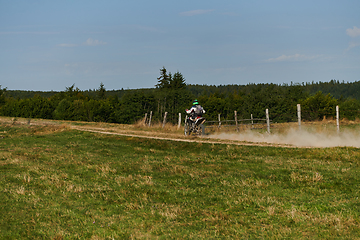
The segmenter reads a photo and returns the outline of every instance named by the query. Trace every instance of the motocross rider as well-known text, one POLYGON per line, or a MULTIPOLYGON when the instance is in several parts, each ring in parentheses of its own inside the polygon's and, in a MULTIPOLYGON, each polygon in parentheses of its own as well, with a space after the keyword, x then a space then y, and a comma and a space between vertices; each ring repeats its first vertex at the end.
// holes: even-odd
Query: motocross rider
POLYGON ((193 102, 193 106, 189 109, 186 109, 186 113, 190 115, 190 119, 196 124, 197 120, 202 117, 202 116, 205 112, 205 111, 202 106, 198 103, 197 99, 196 98, 193 102))

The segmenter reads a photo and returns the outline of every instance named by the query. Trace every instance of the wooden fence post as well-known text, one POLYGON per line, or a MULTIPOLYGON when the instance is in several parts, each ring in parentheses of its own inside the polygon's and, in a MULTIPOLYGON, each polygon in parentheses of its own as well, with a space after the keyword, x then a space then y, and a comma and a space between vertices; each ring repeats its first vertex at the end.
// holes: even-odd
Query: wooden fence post
POLYGON ((147 119, 147 113, 145 113, 144 124, 145 125, 146 125, 147 119))
POLYGON ((254 127, 253 114, 251 114, 251 124, 253 130, 254 127))
POLYGON ((218 114, 219 128, 220 130, 221 126, 221 118, 220 114, 218 114))
POLYGON ((336 109, 336 118, 337 130, 338 134, 340 132, 339 123, 339 107, 337 104, 336 109))
POLYGON ((178 126, 178 130, 181 126, 181 113, 179 113, 178 126))
POLYGON ((237 111, 234 111, 235 118, 236 126, 236 131, 238 132, 239 131, 238 122, 237 115, 237 111))
POLYGON ((169 112, 165 112, 164 117, 162 128, 164 128, 165 127, 167 114, 169 112))
POLYGON ((301 130, 301 105, 299 104, 297 104, 297 110, 298 122, 299 130, 301 130))
POLYGON ((266 110, 266 114, 267 128, 267 132, 270 133, 270 126, 269 113, 267 108, 266 110))
POLYGON ((152 115, 152 111, 150 111, 150 114, 148 126, 150 127, 151 125, 152 115))

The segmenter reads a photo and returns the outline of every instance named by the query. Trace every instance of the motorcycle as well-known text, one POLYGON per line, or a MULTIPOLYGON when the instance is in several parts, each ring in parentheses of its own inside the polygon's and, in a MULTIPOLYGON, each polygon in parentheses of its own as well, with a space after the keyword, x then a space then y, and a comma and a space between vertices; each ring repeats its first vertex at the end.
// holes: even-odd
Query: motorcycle
POLYGON ((203 125, 206 120, 204 117, 200 116, 194 118, 191 116, 186 115, 185 120, 184 132, 185 136, 189 136, 190 134, 199 135, 203 135, 204 130, 204 126, 203 125))

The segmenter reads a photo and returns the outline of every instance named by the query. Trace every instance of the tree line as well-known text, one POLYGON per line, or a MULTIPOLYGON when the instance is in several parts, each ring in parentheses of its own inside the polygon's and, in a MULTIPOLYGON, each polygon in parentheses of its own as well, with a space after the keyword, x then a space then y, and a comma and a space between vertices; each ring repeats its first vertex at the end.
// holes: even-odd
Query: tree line
POLYGON ((302 119, 310 121, 335 117, 335 106, 339 104, 341 117, 353 120, 360 117, 360 108, 359 95, 354 89, 360 86, 360 82, 346 83, 332 80, 328 83, 313 83, 284 85, 270 84, 224 85, 214 86, 186 84, 184 76, 179 72, 172 74, 163 67, 158 78, 158 84, 153 88, 148 89, 120 90, 106 90, 104 84, 101 83, 98 89, 82 91, 73 85, 60 92, 9 91, 5 88, 0 89, 0 115, 14 117, 83 121, 106 122, 128 124, 134 123, 144 117, 145 113, 152 111, 154 120, 161 120, 165 112, 168 112, 168 121, 176 124, 178 112, 183 113, 186 108, 190 108, 192 102, 196 97, 206 111, 206 119, 211 120, 217 120, 219 114, 225 119, 234 119, 234 111, 238 112, 238 119, 249 119, 251 114, 256 118, 265 118, 265 109, 269 109, 271 119, 275 122, 297 121, 296 106, 299 102, 302 107, 302 119), (328 91, 332 89, 337 89, 338 99, 328 91))

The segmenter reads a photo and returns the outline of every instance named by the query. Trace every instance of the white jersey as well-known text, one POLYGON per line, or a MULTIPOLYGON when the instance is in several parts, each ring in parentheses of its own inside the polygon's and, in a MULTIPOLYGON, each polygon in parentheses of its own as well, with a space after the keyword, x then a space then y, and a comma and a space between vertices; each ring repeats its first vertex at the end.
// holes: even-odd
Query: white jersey
POLYGON ((205 111, 202 107, 201 105, 194 105, 193 107, 188 110, 185 111, 189 114, 190 114, 194 112, 197 116, 200 116, 205 113, 205 111))

